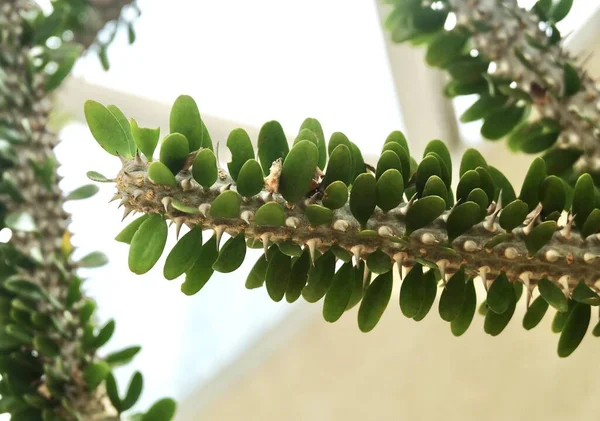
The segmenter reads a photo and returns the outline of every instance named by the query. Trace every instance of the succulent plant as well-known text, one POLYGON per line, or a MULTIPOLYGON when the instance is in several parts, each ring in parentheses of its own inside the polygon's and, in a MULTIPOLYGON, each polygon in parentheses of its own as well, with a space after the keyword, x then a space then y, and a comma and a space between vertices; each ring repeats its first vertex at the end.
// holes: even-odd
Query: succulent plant
MULTIPOLYGON (((13 421, 120 420, 122 413, 136 404, 142 390, 143 380, 140 373, 135 373, 123 399, 119 396, 112 370, 132 360, 141 349, 137 345, 108 354, 100 350, 110 339, 115 329, 114 319, 99 327, 94 312, 97 304, 83 292, 84 280, 77 275, 78 268, 99 266, 106 263, 106 257, 101 252, 94 252, 77 261, 72 258, 73 247, 70 242, 69 216, 63 209, 64 201, 86 199, 99 189, 94 185, 83 186, 65 195, 58 186, 60 179, 56 172, 58 164, 53 152, 58 140, 47 124, 52 105, 51 92, 60 86, 80 54, 88 44, 66 41, 66 35, 72 31, 76 42, 81 33, 94 33, 116 16, 97 14, 94 28, 73 21, 83 13, 95 13, 90 3, 78 0, 55 0, 52 13, 45 16, 32 0, 9 0, 0 7, 0 228, 9 228, 13 235, 8 243, 0 243, 0 413, 9 413, 13 421), (57 42, 46 43, 53 36, 57 42)), ((145 421, 169 421, 176 407, 172 399, 162 399, 137 419, 145 421)), ((118 13, 122 2, 111 2, 112 10, 118 13)))

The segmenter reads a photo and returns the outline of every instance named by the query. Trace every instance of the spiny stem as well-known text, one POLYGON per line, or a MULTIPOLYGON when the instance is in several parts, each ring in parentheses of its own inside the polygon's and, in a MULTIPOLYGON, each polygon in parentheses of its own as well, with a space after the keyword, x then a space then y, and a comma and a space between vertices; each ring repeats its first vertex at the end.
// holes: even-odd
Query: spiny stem
MULTIPOLYGON (((506 240, 491 248, 486 248, 486 244, 497 236, 508 234, 495 221, 495 211, 491 212, 484 221, 474 226, 449 244, 445 227, 449 210, 426 227, 406 236, 405 211, 410 204, 404 203, 386 213, 377 209, 367 223, 365 232, 351 214, 348 205, 335 211, 334 220, 329 225, 311 226, 304 213, 305 204, 299 203, 291 209, 284 206, 287 220, 284 227, 256 226, 251 218, 269 195, 266 191, 242 202, 239 219, 213 219, 209 212, 211 203, 231 180, 225 175, 210 189, 203 189, 184 171, 177 176, 177 187, 167 187, 154 184, 147 178, 147 167, 132 160, 126 163, 117 178, 117 189, 128 213, 132 210, 148 214, 159 214, 178 223, 193 226, 200 224, 203 228, 224 231, 232 235, 243 231, 247 238, 262 239, 267 235, 269 240, 276 243, 290 239, 300 245, 312 245, 323 251, 336 244, 359 258, 366 259, 369 254, 380 249, 401 265, 411 267, 417 258, 443 265, 445 274, 452 274, 464 264, 473 276, 485 273, 486 278, 493 279, 502 271, 514 282, 528 283, 532 287, 543 277, 556 281, 567 281, 570 291, 583 279, 589 287, 597 289, 598 273, 600 266, 600 241, 595 234, 584 240, 575 232, 568 236, 556 230, 552 239, 534 256, 529 256, 525 242, 527 226, 515 229, 506 240), (172 206, 174 200, 199 211, 192 214, 181 212, 172 206), (181 186, 191 182, 193 186, 184 190, 181 186)), ((276 193, 271 199, 285 206, 285 201, 276 193)))

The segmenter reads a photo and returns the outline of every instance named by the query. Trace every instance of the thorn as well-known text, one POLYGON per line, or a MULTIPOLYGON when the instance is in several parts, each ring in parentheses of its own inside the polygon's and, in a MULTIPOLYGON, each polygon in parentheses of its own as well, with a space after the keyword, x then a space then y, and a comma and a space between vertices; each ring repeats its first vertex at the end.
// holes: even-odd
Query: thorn
POLYGON ((350 223, 349 225, 348 221, 341 219, 337 219, 333 224, 333 229, 337 231, 344 232, 345 232, 348 230, 350 223))
POLYGON ((115 193, 112 197, 108 203, 110 203, 116 200, 121 198, 121 197, 120 193, 115 193))
POLYGON ((260 237, 261 241, 263 242, 263 246, 265 259, 267 259, 267 253, 269 246, 270 239, 272 236, 272 234, 267 232, 264 232, 260 237))
POLYGON ((285 222, 285 224, 287 227, 296 228, 299 226, 300 222, 300 220, 296 217, 288 217, 285 222))
POLYGON ((393 259, 397 264, 399 279, 402 280, 403 278, 403 272, 402 274, 403 264, 404 260, 408 257, 407 253, 403 252, 399 252, 395 254, 394 253, 393 259))
POLYGON ((569 289, 569 284, 570 276, 568 275, 564 275, 559 278, 558 283, 562 286, 563 290, 563 292, 566 298, 569 299, 570 292, 569 289))
POLYGON ((191 180, 191 178, 183 178, 181 181, 181 186, 183 190, 184 191, 188 191, 192 189, 193 188, 191 180))
POLYGON ((172 198, 168 196, 166 196, 161 199, 161 203, 163 204, 165 212, 168 212, 168 208, 172 201, 172 198))
POLYGON ((436 263, 440 271, 442 282, 443 280, 444 285, 446 285, 446 275, 445 271, 446 267, 450 262, 446 259, 442 259, 436 263))
POLYGON ((502 190, 500 190, 499 194, 498 201, 495 206, 495 208, 491 215, 488 216, 485 220, 483 224, 483 226, 487 231, 491 232, 495 232, 496 230, 495 222, 499 213, 502 209, 502 190))
POLYGON ((218 225, 214 228, 214 232, 216 237, 216 247, 218 251, 221 239, 226 227, 225 225, 218 225))
POLYGON ((479 275, 481 277, 485 290, 488 291, 487 279, 487 275, 490 271, 491 270, 489 266, 483 266, 478 269, 479 275))
POLYGON ((530 281, 530 277, 534 274, 531 271, 527 271, 519 275, 519 277, 523 282, 527 290, 526 302, 526 306, 527 310, 529 308, 532 297, 532 292, 533 288, 530 281))
POLYGON ((467 252, 474 252, 478 250, 478 247, 476 242, 472 240, 467 240, 463 245, 463 249, 467 252))
POLYGON ((126 171, 121 172, 123 173, 123 178, 127 180, 128 181, 129 181, 133 180, 133 176, 129 173, 126 171))
POLYGON ((522 230, 525 235, 529 234, 536 224, 538 218, 542 210, 542 205, 540 202, 533 211, 529 213, 525 220, 527 224, 522 230))
POLYGON ((550 249, 551 250, 547 250, 545 254, 545 257, 547 261, 552 263, 557 261, 561 256, 556 250, 550 249))
POLYGON ((124 166, 128 161, 125 157, 119 154, 117 154, 117 155, 120 160, 122 165, 124 166))
POLYGON ((134 199, 138 199, 144 193, 143 190, 139 189, 135 189, 133 193, 133 197, 134 199))
POLYGON ((123 197, 119 204, 118 208, 122 207, 123 206, 128 204, 129 203, 129 199, 126 195, 125 197, 123 197))
POLYGON ((393 232, 391 228, 388 226, 381 226, 378 230, 378 235, 384 238, 389 238, 393 236, 393 232))
POLYGON ((143 166, 145 164, 140 155, 138 150, 138 152, 136 152, 135 160, 135 164, 139 166, 143 166))
POLYGON ((125 207, 123 217, 122 216, 122 221, 120 222, 124 221, 124 220, 133 210, 133 208, 131 208, 125 207))
POLYGON ((183 217, 178 217, 174 219, 176 226, 176 238, 178 241, 181 228, 185 220, 185 218, 183 217))
POLYGON ((351 248, 350 251, 354 256, 355 262, 355 267, 358 267, 360 263, 361 258, 360 255, 362 252, 364 248, 364 246, 360 245, 356 245, 351 248))
POLYGON ((567 221, 564 227, 561 229, 560 234, 566 239, 570 239, 571 237, 571 232, 574 221, 575 215, 573 215, 569 212, 567 216, 567 221))
POLYGON ((400 209, 400 213, 405 216, 408 210, 412 205, 414 201, 415 201, 417 197, 417 193, 415 193, 410 199, 407 203, 406 206, 400 209))
POLYGON ((248 225, 250 225, 250 221, 253 217, 254 213, 252 211, 246 210, 241 213, 241 219, 245 221, 248 225))
POLYGON ((230 183, 226 184, 227 185, 221 187, 220 189, 220 193, 223 193, 225 191, 230 190, 232 183, 230 183))
POLYGON ((428 245, 432 245, 436 243, 437 242, 434 235, 430 233, 424 233, 423 235, 422 233, 420 240, 423 244, 428 245))
POLYGON ((319 242, 320 244, 320 240, 316 238, 313 238, 306 241, 306 245, 308 246, 312 264, 314 266, 315 261, 315 257, 316 247, 319 242))
POLYGON ((585 262, 586 263, 590 264, 594 262, 597 258, 598 256, 588 252, 589 253, 585 253, 583 257, 585 262))
POLYGON ((316 192, 309 198, 305 200, 305 202, 306 206, 317 203, 321 193, 320 192, 316 192))
POLYGON ((367 265, 365 263, 364 267, 363 276, 363 290, 365 290, 368 288, 369 284, 369 270, 367 265))
POLYGON ((206 217, 210 208, 210 204, 206 203, 199 205, 198 208, 199 211, 202 216, 206 217))
POLYGON ((509 247, 505 249, 504 254, 504 255, 506 258, 511 260, 517 258, 519 255, 519 253, 517 249, 513 247, 509 247))

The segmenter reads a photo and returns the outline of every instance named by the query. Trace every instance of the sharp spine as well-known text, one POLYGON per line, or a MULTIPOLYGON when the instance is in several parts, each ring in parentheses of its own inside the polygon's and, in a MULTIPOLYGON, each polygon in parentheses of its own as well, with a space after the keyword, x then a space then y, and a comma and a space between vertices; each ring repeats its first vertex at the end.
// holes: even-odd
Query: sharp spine
POLYGON ((169 210, 168 208, 172 201, 172 198, 168 196, 166 196, 161 199, 161 202, 163 205, 165 212, 168 212, 169 210))
POLYGON ((315 261, 315 254, 317 245, 320 243, 320 240, 316 238, 312 238, 306 241, 306 245, 308 246, 312 264, 314 267, 315 261))

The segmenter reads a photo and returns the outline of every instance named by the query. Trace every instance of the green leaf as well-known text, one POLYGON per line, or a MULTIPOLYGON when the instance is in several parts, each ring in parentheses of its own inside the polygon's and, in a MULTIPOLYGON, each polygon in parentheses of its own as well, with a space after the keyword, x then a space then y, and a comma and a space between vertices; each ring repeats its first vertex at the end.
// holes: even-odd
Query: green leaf
POLYGON ((68 287, 68 291, 66 300, 65 305, 67 308, 71 308, 76 302, 80 300, 82 296, 81 289, 82 280, 78 277, 74 277, 68 287))
POLYGON ((291 257, 299 257, 303 252, 303 251, 302 247, 290 239, 283 241, 278 244, 279 249, 285 254, 291 257))
POLYGON ((140 128, 136 120, 131 117, 130 122, 131 132, 135 143, 137 147, 146 157, 149 161, 153 161, 153 155, 159 140, 160 134, 160 126, 155 129, 147 128, 140 128))
POLYGON ((542 296, 538 296, 531 304, 527 310, 523 320, 523 326, 526 330, 530 330, 537 326, 541 321, 546 313, 548 308, 548 303, 542 296))
POLYGON ((202 149, 197 153, 192 166, 192 176, 204 189, 208 189, 214 185, 218 177, 218 169, 215 154, 209 149, 202 149))
POLYGON ((325 296, 323 308, 323 316, 326 321, 331 322, 337 321, 345 311, 350 301, 354 287, 354 280, 355 272, 351 262, 347 262, 341 266, 334 276, 332 283, 325 296))
POLYGON ((85 185, 78 188, 69 193, 65 198, 65 200, 78 200, 85 199, 91 197, 97 193, 100 189, 95 185, 88 184, 90 185, 85 185))
POLYGON ((305 128, 300 130, 293 143, 294 146, 296 144, 303 140, 307 140, 314 144, 318 149, 318 140, 317 136, 312 130, 305 128))
MULTIPOLYGON (((452 162, 451 158, 450 153, 445 143, 440 140, 436 139, 430 141, 425 148, 423 156, 427 156, 431 152, 435 153, 441 160, 444 165, 448 171, 451 176, 452 172, 452 162)), ((451 178, 449 181, 451 182, 451 178)))
POLYGON ((535 254, 544 246, 550 241, 553 235, 557 228, 557 223, 554 221, 545 221, 534 227, 532 231, 529 233, 525 239, 525 244, 529 252, 530 256, 532 256, 535 254))
POLYGON ((522 224, 526 217, 529 211, 527 204, 522 201, 518 199, 508 204, 501 212, 499 219, 499 223, 502 228, 509 232, 522 224))
POLYGON ((376 203, 376 178, 371 174, 366 173, 364 174, 360 174, 355 180, 350 195, 350 209, 353 215, 361 225, 363 227, 365 227, 367 222, 375 209, 376 203))
POLYGON ((266 226, 281 227, 285 225, 285 221, 286 217, 284 210, 280 204, 276 202, 268 202, 260 207, 257 211, 255 215, 254 221, 255 225, 260 226, 266 226))
POLYGON ((376 203, 383 212, 387 212, 397 206, 402 202, 402 198, 404 191, 404 182, 401 173, 395 169, 388 169, 378 178, 376 185, 376 203))
POLYGON ((139 274, 143 274, 149 271, 156 263, 162 254, 166 241, 168 233, 167 223, 161 215, 153 214, 148 219, 143 222, 133 236, 129 252, 128 261, 129 269, 134 273, 139 274))
POLYGON ((140 421, 171 421, 175 415, 176 409, 176 404, 174 400, 169 398, 165 398, 156 402, 144 415, 140 421))
POLYGON ((354 180, 361 174, 366 172, 366 168, 362 154, 359 148, 353 143, 351 143, 351 148, 350 148, 352 155, 352 160, 354 168, 354 173, 352 177, 354 180))
POLYGON ((567 312, 569 303, 567 298, 564 294, 561 288, 560 288, 553 282, 546 278, 542 278, 538 283, 538 289, 540 293, 541 297, 543 297, 545 301, 553 307, 560 312, 567 312))
POLYGON ((260 256, 249 273, 246 279, 245 286, 248 289, 253 289, 257 288, 262 287, 265 281, 266 272, 269 260, 277 247, 274 243, 269 249, 267 256, 263 255, 260 256))
POLYGON ((489 289, 486 300, 489 309, 498 314, 504 313, 509 307, 514 297, 514 290, 510 282, 503 271, 496 278, 489 289))
POLYGON ((280 158, 285 159, 289 151, 287 140, 284 132, 279 122, 275 121, 271 121, 264 124, 259 132, 258 141, 258 157, 265 176, 269 174, 271 166, 276 160, 280 158))
POLYGON ((120 412, 122 403, 121 399, 119 395, 117 384, 114 376, 111 371, 107 376, 105 386, 106 384, 106 391, 109 398, 112 404, 117 411, 120 412))
POLYGON ((219 194, 213 201, 209 211, 211 218, 239 218, 240 214, 241 200, 241 196, 236 192, 232 190, 226 190, 219 194))
POLYGON ((310 303, 318 302, 326 293, 330 287, 333 280, 335 269, 335 256, 331 250, 316 259, 314 266, 309 270, 308 275, 307 284, 302 291, 302 295, 305 300, 310 303))
POLYGON ((313 204, 306 207, 305 214, 311 225, 314 226, 322 225, 331 223, 333 219, 333 211, 330 209, 320 205, 313 204))
POLYGON ((50 92, 58 88, 69 74, 73 67, 76 61, 80 56, 83 49, 81 45, 73 44, 65 44, 60 48, 63 52, 61 55, 61 60, 58 61, 58 66, 56 70, 45 78, 45 91, 50 92))
POLYGON ((85 299, 83 305, 80 310, 79 315, 80 322, 83 324, 87 323, 93 314, 96 308, 96 305, 94 301, 90 299, 85 299))
POLYGON ((389 255, 381 250, 382 249, 378 249, 368 255, 366 262, 368 267, 373 273, 380 274, 385 273, 391 270, 393 265, 392 261, 389 255))
POLYGON ((138 400, 141 394, 143 387, 143 375, 139 372, 135 372, 130 381, 126 394, 125 398, 122 400, 120 409, 122 412, 127 410, 134 406, 138 400))
POLYGON ((282 300, 286 292, 290 280, 291 262, 291 257, 286 255, 277 248, 269 262, 265 277, 265 282, 268 294, 273 301, 278 302, 282 300))
POLYGON ((500 334, 509 323, 514 313, 516 306, 517 300, 514 293, 510 295, 510 302, 508 307, 506 311, 500 314, 493 311, 488 311, 485 316, 484 327, 484 331, 492 336, 496 336, 500 334))
POLYGON ((397 154, 391 150, 387 150, 382 152, 382 153, 377 164, 376 173, 376 179, 379 179, 383 173, 389 169, 395 169, 402 173, 402 169, 403 170, 401 161, 397 154))
POLYGON ((172 280, 178 277, 190 269, 194 264, 198 258, 198 251, 202 246, 202 230, 200 226, 195 226, 178 241, 167 257, 166 260, 163 272, 164 276, 167 280, 172 280))
POLYGON ((84 112, 87 123, 93 136, 103 149, 115 156, 120 155, 124 157, 131 157, 127 135, 116 117, 105 107, 96 101, 89 100, 84 103, 84 112))
POLYGON ((312 185, 318 162, 319 157, 317 148, 314 144, 307 140, 303 140, 293 146, 285 158, 282 168, 279 183, 279 192, 289 203, 294 204, 303 199, 310 190, 312 185))
POLYGON ((600 209, 596 208, 589 214, 583 226, 580 231, 582 238, 586 238, 591 235, 600 232, 600 209))
POLYGON ((108 262, 108 258, 104 253, 96 251, 88 254, 76 263, 79 267, 90 268, 98 267, 106 265, 108 262))
POLYGON ((458 237, 466 232, 479 222, 481 221, 481 210, 478 204, 471 201, 467 201, 455 207, 448 216, 446 227, 449 242, 451 242, 458 237))
POLYGON ((482 80, 488 69, 489 63, 481 58, 481 56, 477 57, 471 57, 470 54, 462 57, 458 58, 447 64, 446 69, 453 80, 456 80, 461 82, 470 83, 476 82, 482 80))
POLYGON ((236 186, 238 193, 244 197, 251 197, 261 192, 264 186, 264 182, 263 173, 259 163, 254 159, 248 159, 242 166, 238 174, 236 186))
POLYGON ((99 348, 106 344, 111 338, 114 333, 115 328, 115 324, 114 320, 110 320, 106 325, 101 328, 99 332, 95 337, 91 344, 90 344, 92 348, 99 348))
POLYGON ((579 149, 571 149, 553 148, 545 153, 542 157, 546 164, 548 173, 553 174, 560 175, 571 169, 583 154, 583 151, 579 149))
POLYGON ((460 56, 469 38, 458 30, 449 32, 443 31, 436 36, 429 44, 426 53, 425 60, 429 66, 436 67, 443 67, 460 56))
POLYGON ((214 270, 223 273, 229 273, 234 271, 239 268, 245 259, 246 251, 245 232, 241 232, 235 236, 229 239, 220 250, 218 258, 212 266, 214 270))
POLYGON ((594 306, 600 305, 600 297, 591 289, 586 285, 584 281, 580 281, 573 291, 571 297, 574 301, 594 306))
POLYGON ((600 337, 600 320, 596 325, 592 331, 592 335, 595 337, 600 337))
MULTIPOLYGON (((382 151, 382 154, 388 151, 392 151, 397 155, 400 160, 402 168, 401 172, 404 180, 409 180, 412 174, 411 167, 411 158, 408 154, 407 150, 399 143, 395 142, 389 142, 384 144, 382 151)), ((415 166, 415 172, 416 170, 416 164, 415 166)))
POLYGON ((588 217, 594 209, 594 201, 589 199, 594 198, 595 190, 593 178, 588 174, 582 174, 577 180, 574 190, 572 206, 572 212, 575 216, 575 220, 576 226, 580 229, 583 227, 588 217))
POLYGON ((418 313, 423 303, 425 296, 425 291, 423 279, 423 269, 421 263, 416 263, 403 280, 400 291, 399 300, 399 304, 402 312, 406 317, 411 318, 415 317, 418 313))
POLYGON ((237 181, 239 172, 244 164, 249 160, 255 158, 254 148, 253 147, 249 136, 245 130, 240 128, 237 128, 230 132, 226 145, 230 151, 232 156, 231 162, 227 163, 230 175, 234 181, 237 181))
POLYGON ((108 105, 107 108, 117 119, 119 123, 122 127, 127 137, 127 141, 129 150, 131 156, 135 156, 137 152, 137 147, 134 140, 130 124, 127 118, 121 110, 117 106, 113 105, 108 105))
POLYGON ((148 177, 150 181, 158 185, 162 185, 170 187, 176 187, 177 185, 176 179, 173 173, 169 169, 166 165, 159 161, 155 161, 150 164, 148 168, 148 177))
POLYGON ((213 150, 212 141, 207 129, 202 120, 196 102, 189 96, 185 95, 181 95, 175 101, 170 113, 170 133, 181 133, 187 140, 189 144, 189 150, 194 151, 203 148, 213 150))
POLYGON ((37 227, 35 222, 30 214, 24 211, 16 211, 9 214, 4 217, 4 225, 12 230, 24 232, 37 232, 37 227))
POLYGON ((566 201, 566 192, 562 180, 555 176, 548 176, 543 182, 540 188, 540 200, 542 204, 542 210, 544 217, 556 211, 560 212, 564 209, 566 201))
POLYGON ((582 341, 587 331, 590 322, 591 314, 591 308, 589 305, 581 303, 576 303, 572 311, 570 311, 563 328, 560 336, 557 350, 559 357, 564 358, 572 354, 582 341))
POLYGON ((351 151, 351 143, 346 135, 340 132, 334 132, 331 136, 329 141, 327 145, 328 150, 328 154, 331 156, 336 147, 342 144, 346 146, 351 151))
POLYGON ((351 151, 346 145, 340 144, 332 151, 322 184, 326 187, 336 181, 341 181, 348 184, 352 182, 353 178, 353 171, 354 171, 351 151))
POLYGON ((109 179, 103 175, 98 172, 94 171, 89 171, 85 174, 90 180, 98 182, 111 182, 113 181, 109 179))
POLYGON ((196 294, 208 281, 214 272, 212 266, 217 259, 219 254, 216 241, 216 235, 213 235, 202 247, 195 263, 186 273, 185 281, 181 286, 181 291, 188 296, 196 294))
POLYGON ((467 200, 468 201, 476 203, 479 207, 480 212, 479 213, 479 217, 476 222, 479 222, 483 220, 487 214, 487 211, 489 202, 488 195, 480 188, 476 188, 469 193, 467 200))
POLYGON ((549 15, 550 19, 555 23, 560 21, 564 19, 568 14, 571 9, 573 4, 573 0, 556 0, 550 10, 549 15))
POLYGON ((150 215, 146 214, 141 216, 126 226, 115 238, 115 240, 123 243, 130 244, 133 237, 143 222, 147 220, 150 215))
POLYGON ((503 95, 490 96, 489 94, 482 94, 476 102, 461 115, 460 120, 463 123, 473 122, 484 118, 493 112, 503 107, 507 101, 507 97, 503 95))
POLYGON ((457 186, 456 191, 456 197, 457 201, 466 201, 469 195, 474 189, 478 188, 482 185, 480 176, 478 172, 474 170, 467 170, 461 177, 457 186))
POLYGON ((179 133, 173 133, 166 136, 163 140, 160 150, 160 161, 167 166, 173 174, 178 174, 183 167, 190 151, 188 141, 185 136, 179 133))
POLYGON ((414 321, 420 321, 424 319, 429 312, 434 303, 437 292, 437 276, 435 270, 431 270, 423 275, 422 281, 424 285, 423 288, 424 289, 423 298, 421 305, 418 311, 413 318, 414 321))
POLYGON ((502 204, 508 204, 516 199, 516 195, 512 186, 512 185, 504 175, 499 170, 492 166, 488 166, 488 171, 491 177, 496 188, 496 191, 493 200, 497 201, 501 190, 502 192, 502 204))
POLYGON ((440 298, 439 307, 439 314, 443 320, 450 322, 458 316, 464 304, 466 290, 465 285, 465 278, 464 269, 462 268, 454 274, 447 282, 440 298))
POLYGON ((342 207, 347 203, 349 194, 348 193, 348 187, 341 181, 335 181, 325 188, 324 194, 322 200, 323 205, 328 208, 333 210, 338 209, 342 207))
POLYGON ((419 164, 417 168, 416 177, 416 190, 419 197, 421 197, 425 186, 430 177, 435 176, 442 177, 442 172, 441 167, 439 161, 434 156, 430 155, 424 158, 419 164))
POLYGON ((451 331, 454 336, 460 336, 466 332, 471 323, 475 313, 476 305, 476 293, 473 280, 469 279, 465 286, 465 294, 463 304, 459 313, 451 322, 451 331))
POLYGON ((105 361, 113 367, 126 364, 130 362, 137 355, 142 348, 139 346, 133 346, 124 349, 120 351, 112 352, 106 356, 105 361))
POLYGON ((358 323, 359 329, 363 332, 370 332, 377 325, 387 306, 391 297, 393 282, 392 270, 376 277, 367 289, 360 305, 358 315, 358 323))
POLYGON ((497 110, 486 116, 481 131, 482 136, 490 140, 497 140, 506 136, 521 122, 525 115, 526 107, 509 106, 497 110))
POLYGON ((405 220, 406 226, 406 235, 409 235, 416 230, 425 227, 439 217, 444 211, 446 207, 446 203, 442 198, 435 196, 428 196, 415 201, 407 211, 405 220))
POLYGON ((83 373, 83 376, 88 388, 91 390, 95 390, 106 377, 110 372, 110 366, 106 362, 102 361, 99 361, 92 363, 86 367, 83 373))
POLYGON ((481 153, 475 149, 470 148, 465 151, 462 157, 459 172, 459 176, 462 178, 465 173, 470 170, 475 170, 479 167, 488 168, 487 163, 481 153))
POLYGON ((198 208, 191 206, 185 204, 175 199, 174 198, 171 202, 171 206, 175 209, 183 213, 185 213, 191 215, 196 215, 200 213, 198 208))
POLYGON ((309 129, 316 135, 317 139, 317 146, 319 154, 319 158, 318 167, 324 170, 327 162, 327 150, 326 146, 325 139, 322 127, 318 120, 311 118, 306 118, 299 129, 309 129))
POLYGON ((33 340, 33 344, 35 348, 39 353, 45 357, 52 358, 56 357, 60 355, 60 348, 58 344, 48 337, 37 334, 35 335, 33 340))
POLYGON ((309 269, 311 268, 310 252, 306 247, 302 254, 297 261, 293 263, 289 281, 285 294, 286 302, 293 303, 301 296, 303 288, 304 288, 307 282, 309 269))
POLYGON ((545 163, 542 159, 538 157, 531 164, 524 180, 519 197, 519 199, 526 203, 528 206, 529 212, 533 211, 540 201, 540 187, 547 175, 546 170, 545 163))

